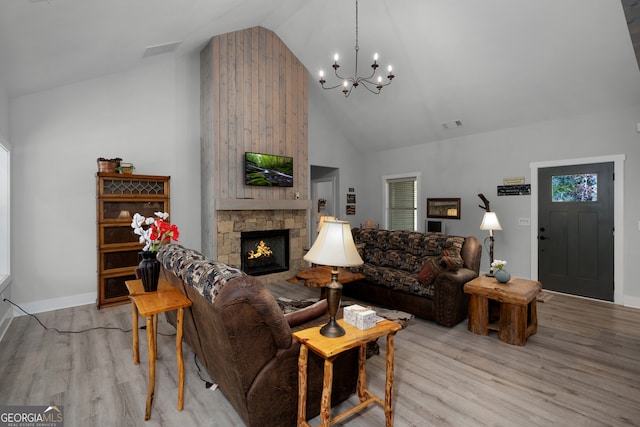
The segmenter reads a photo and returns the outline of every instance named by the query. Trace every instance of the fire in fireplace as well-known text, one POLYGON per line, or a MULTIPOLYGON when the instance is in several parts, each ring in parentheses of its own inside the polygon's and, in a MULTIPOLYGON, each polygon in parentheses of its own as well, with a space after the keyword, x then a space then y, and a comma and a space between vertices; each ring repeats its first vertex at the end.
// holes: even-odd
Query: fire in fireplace
POLYGON ((289 270, 289 230, 268 230, 266 231, 241 232, 241 268, 246 274, 257 276, 289 270))

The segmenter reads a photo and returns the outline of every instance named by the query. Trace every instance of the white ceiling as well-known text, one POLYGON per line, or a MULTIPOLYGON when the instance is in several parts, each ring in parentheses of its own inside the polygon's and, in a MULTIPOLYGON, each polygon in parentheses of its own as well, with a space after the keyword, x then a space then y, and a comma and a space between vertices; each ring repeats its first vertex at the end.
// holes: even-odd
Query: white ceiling
MULTIPOLYGON (((379 52, 381 65, 393 64, 396 80, 377 97, 359 88, 346 100, 340 91, 320 91, 337 125, 343 127, 348 138, 359 147, 370 149, 400 147, 603 110, 640 105, 640 75, 620 0, 360 0, 360 70, 368 70, 373 52, 379 52), (442 123, 461 119, 463 127, 445 130, 442 123)), ((200 50, 213 35, 258 25, 273 30, 301 60, 316 80, 319 69, 329 71, 334 52, 340 53, 344 72, 352 73, 355 36, 355 2, 347 0, 4 0, 0 1, 0 83, 15 97, 136 67, 144 61, 145 47, 183 40, 175 54, 188 54, 200 50)))

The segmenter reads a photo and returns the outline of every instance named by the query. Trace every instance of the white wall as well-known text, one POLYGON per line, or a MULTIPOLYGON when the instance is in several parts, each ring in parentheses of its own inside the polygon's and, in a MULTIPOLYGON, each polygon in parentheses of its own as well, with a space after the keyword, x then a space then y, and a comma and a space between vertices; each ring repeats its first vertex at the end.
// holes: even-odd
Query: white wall
POLYGON ((8 244, 7 240, 10 234, 8 229, 9 221, 8 189, 9 159, 10 155, 6 149, 10 148, 8 140, 10 136, 9 121, 10 117, 9 102, 8 96, 2 82, 0 82, 0 145, 4 145, 5 149, 0 147, 0 254, 0 340, 9 326, 12 316, 11 305, 2 301, 3 298, 11 299, 11 277, 5 274, 9 271, 10 257, 8 253, 8 244))
MULTIPOLYGON (((383 220, 382 194, 382 176, 418 170, 422 172, 422 184, 419 199, 419 216, 424 222, 427 197, 461 197, 461 220, 445 220, 447 234, 476 236, 482 241, 488 236, 478 228, 484 211, 478 207, 481 202, 476 194, 483 193, 491 203, 491 209, 497 211, 503 230, 495 233, 495 257, 508 260, 511 273, 521 277, 530 277, 530 227, 518 225, 518 218, 530 218, 530 196, 496 196, 496 190, 505 177, 526 177, 526 182, 530 183, 530 163, 534 162, 620 154, 625 154, 624 229, 624 286, 625 304, 640 306, 640 283, 636 279, 635 265, 640 257, 640 232, 638 228, 640 217, 640 195, 636 187, 640 179, 640 134, 636 130, 636 125, 640 120, 640 104, 636 107, 598 113, 564 120, 545 122, 529 126, 458 138, 401 149, 367 154, 364 173, 366 185, 365 197, 360 198, 368 211, 376 212, 376 221, 383 220)), ((481 270, 488 271, 488 254, 484 252, 481 270)))
POLYGON ((5 88, 2 82, 0 82, 0 135, 3 135, 6 139, 10 138, 10 134, 9 123, 10 119, 9 98, 5 88))
MULTIPOLYGON (((309 83, 309 165, 339 168, 338 192, 337 196, 336 216, 341 220, 349 221, 352 227, 358 226, 370 217, 370 213, 366 211, 359 198, 363 195, 365 178, 362 173, 365 164, 362 154, 350 144, 344 134, 339 131, 331 119, 332 112, 321 93, 322 89, 315 80, 310 78, 309 83), (346 215, 346 198, 349 188, 354 188, 356 196, 356 215, 346 215)), ((344 102, 344 96, 335 92, 336 102, 344 102)), ((314 212, 318 208, 314 205, 314 212)))
POLYGON ((11 104, 12 154, 12 224, 13 298, 35 312, 95 301, 97 283, 95 175, 98 157, 120 157, 136 166, 136 174, 171 175, 171 220, 178 225, 181 232, 180 243, 198 249, 200 245, 199 108, 199 64, 197 55, 175 58, 169 54, 147 59, 143 66, 133 70, 25 96, 13 100, 11 104))

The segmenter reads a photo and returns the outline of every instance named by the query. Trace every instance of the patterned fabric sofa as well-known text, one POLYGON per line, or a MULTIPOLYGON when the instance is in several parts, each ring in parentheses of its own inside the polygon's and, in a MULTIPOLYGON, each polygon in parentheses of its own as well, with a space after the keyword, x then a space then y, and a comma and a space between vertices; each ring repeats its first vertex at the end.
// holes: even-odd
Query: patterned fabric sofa
POLYGON ((365 264, 351 269, 367 276, 364 280, 345 284, 343 291, 344 295, 383 305, 393 309, 406 311, 424 319, 433 320, 440 324, 451 327, 465 319, 468 313, 468 297, 464 294, 463 287, 466 282, 478 276, 482 251, 481 243, 474 237, 449 236, 440 234, 376 229, 353 228, 352 233, 365 264))
MULTIPOLYGON (((176 244, 164 245, 157 254, 162 265, 161 276, 184 293, 194 304, 185 311, 183 323, 184 340, 192 349, 212 379, 248 426, 292 426, 296 424, 298 392, 298 367, 299 343, 291 337, 292 331, 325 324, 328 320, 326 300, 307 308, 284 316, 273 296, 260 281, 229 265, 209 260, 201 254, 176 244)), ((332 392, 332 404, 339 403, 355 392, 357 380, 357 349, 339 355, 334 364, 334 380, 332 392)), ((310 351, 308 365, 308 384, 307 417, 311 418, 319 414, 322 388, 324 361, 310 351)), ((175 325, 175 312, 166 314, 169 322, 175 325)), ((217 414, 211 413, 213 426, 217 414)))

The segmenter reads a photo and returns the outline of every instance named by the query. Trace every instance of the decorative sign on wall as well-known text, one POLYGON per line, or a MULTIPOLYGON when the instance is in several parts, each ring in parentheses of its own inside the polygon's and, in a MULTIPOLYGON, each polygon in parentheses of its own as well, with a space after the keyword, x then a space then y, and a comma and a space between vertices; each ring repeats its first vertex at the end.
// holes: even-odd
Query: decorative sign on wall
POLYGON ((525 184, 525 177, 513 177, 509 178, 503 178, 503 185, 507 186, 514 185, 520 185, 525 184))
POLYGON ((497 186, 497 196, 508 196, 527 195, 531 195, 531 184, 522 184, 520 185, 511 185, 497 186))
POLYGON ((347 200, 346 211, 346 215, 355 215, 356 213, 356 197, 355 190, 353 187, 349 187, 349 193, 347 193, 347 200))

